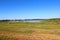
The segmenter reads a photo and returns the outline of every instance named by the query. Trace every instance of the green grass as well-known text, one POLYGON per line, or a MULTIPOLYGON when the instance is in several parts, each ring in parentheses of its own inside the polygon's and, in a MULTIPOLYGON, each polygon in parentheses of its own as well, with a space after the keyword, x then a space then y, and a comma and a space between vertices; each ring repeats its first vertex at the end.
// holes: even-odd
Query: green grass
MULTIPOLYGON (((47 34, 45 33, 53 34, 60 35, 60 24, 52 24, 49 22, 0 22, 0 32, 5 32, 16 33, 29 34, 36 33, 40 33, 47 34)), ((14 38, 4 37, 6 36, 2 36, 1 35, 0 40, 18 40, 14 38)), ((56 23, 55 21, 54 23, 56 23)))
POLYGON ((60 25, 56 24, 58 25, 51 24, 49 25, 45 24, 41 24, 40 22, 4 22, 0 23, 0 31, 4 31, 11 32, 16 32, 25 33, 29 33, 30 32, 31 33, 36 31, 33 29, 39 29, 40 32, 40 29, 45 30, 53 30, 51 31, 56 30, 60 30, 60 25))

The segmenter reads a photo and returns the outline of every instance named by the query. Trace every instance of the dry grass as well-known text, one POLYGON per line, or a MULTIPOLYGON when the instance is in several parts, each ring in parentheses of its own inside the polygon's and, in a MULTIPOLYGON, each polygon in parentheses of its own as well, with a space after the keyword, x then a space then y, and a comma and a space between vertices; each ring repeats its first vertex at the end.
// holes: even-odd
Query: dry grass
POLYGON ((57 25, 49 24, 51 25, 47 24, 49 25, 45 24, 42 24, 38 22, 38 23, 33 22, 35 23, 23 22, 3 22, 1 23, 0 24, 0 40, 60 40, 60 25, 56 24, 57 25))
POLYGON ((49 34, 37 33, 27 34, 15 33, 4 32, 0 32, 0 40, 60 40, 60 36, 59 35, 49 34))

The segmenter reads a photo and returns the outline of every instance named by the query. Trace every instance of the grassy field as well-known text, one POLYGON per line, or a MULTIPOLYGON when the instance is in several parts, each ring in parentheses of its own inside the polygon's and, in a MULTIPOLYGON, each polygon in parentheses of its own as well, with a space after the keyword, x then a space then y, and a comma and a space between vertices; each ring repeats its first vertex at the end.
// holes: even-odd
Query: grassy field
POLYGON ((53 21, 47 21, 45 22, 0 22, 0 40, 60 40, 60 20, 58 23, 55 21, 51 22, 53 21))

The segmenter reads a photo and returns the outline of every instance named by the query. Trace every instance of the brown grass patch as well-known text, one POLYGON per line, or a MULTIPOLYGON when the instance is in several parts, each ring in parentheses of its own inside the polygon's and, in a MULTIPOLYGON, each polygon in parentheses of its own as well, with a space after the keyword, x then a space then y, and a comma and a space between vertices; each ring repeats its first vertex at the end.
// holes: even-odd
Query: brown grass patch
MULTIPOLYGON (((4 38, 5 36, 7 40, 11 40, 10 39, 13 40, 15 39, 16 40, 60 40, 60 36, 58 35, 53 34, 49 34, 37 33, 27 34, 15 33, 4 32, 0 32, 0 38, 3 37, 4 38), (10 38, 8 39, 7 39, 8 38, 10 38), (11 38, 12 38, 14 39, 12 39, 11 38)), ((1 38, 1 40, 2 40, 2 39, 1 38)))

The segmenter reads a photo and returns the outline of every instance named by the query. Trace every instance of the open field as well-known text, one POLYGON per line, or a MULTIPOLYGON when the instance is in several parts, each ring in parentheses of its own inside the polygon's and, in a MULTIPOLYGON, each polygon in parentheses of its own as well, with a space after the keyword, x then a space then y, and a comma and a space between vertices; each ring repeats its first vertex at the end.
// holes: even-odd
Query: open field
POLYGON ((55 23, 49 22, 44 22, 46 23, 42 22, 0 22, 0 40, 60 40, 60 23, 56 23, 55 21, 55 23))

